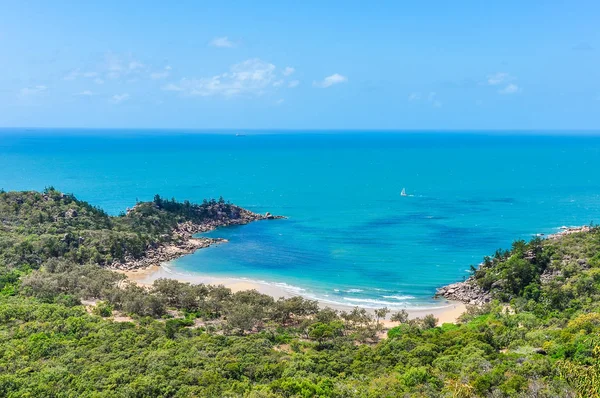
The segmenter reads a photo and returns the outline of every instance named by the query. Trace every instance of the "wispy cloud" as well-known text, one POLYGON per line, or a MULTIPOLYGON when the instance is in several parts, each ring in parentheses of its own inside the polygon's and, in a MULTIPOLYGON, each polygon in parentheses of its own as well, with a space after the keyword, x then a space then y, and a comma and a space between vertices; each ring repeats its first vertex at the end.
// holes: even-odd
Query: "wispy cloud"
POLYGON ((513 76, 506 72, 498 72, 488 76, 486 82, 487 85, 494 86, 504 86, 497 90, 499 94, 507 95, 519 93, 522 89, 515 83, 512 83, 517 79, 513 76))
POLYGON ((152 72, 150 75, 151 79, 156 80, 163 79, 167 78, 170 74, 171 68, 172 70, 171 66, 166 66, 162 71, 152 72))
POLYGON ((509 95, 511 94, 515 94, 521 91, 520 87, 518 85, 511 83, 505 87, 499 90, 498 92, 501 94, 509 95))
POLYGON ((170 83, 165 85, 161 88, 165 91, 176 91, 176 92, 180 91, 184 91, 184 88, 172 83, 170 83))
POLYGON ((47 86, 43 85, 37 85, 37 86, 22 88, 19 92, 18 96, 21 98, 25 98, 34 96, 38 95, 47 91, 47 86))
POLYGON ((327 88, 337 84, 344 83, 348 81, 347 77, 337 73, 334 74, 326 77, 321 81, 319 82, 313 82, 314 87, 327 88))
POLYGON ((498 72, 496 73, 488 76, 487 80, 487 84, 492 85, 498 85, 513 80, 513 78, 508 73, 504 72, 498 72))
MULTIPOLYGON (((121 78, 126 78, 133 80, 144 77, 150 68, 140 61, 135 58, 130 54, 120 54, 109 52, 104 55, 103 59, 98 60, 96 67, 85 70, 78 68, 73 69, 63 77, 63 80, 70 81, 81 79, 89 79, 98 84, 104 84, 107 79, 114 80, 121 78)), ((165 75, 163 78, 168 76, 168 71, 170 67, 163 68, 163 70, 149 74, 150 78, 160 78, 165 75)))
POLYGON ((289 66, 285 68, 284 68, 283 72, 282 72, 284 76, 290 76, 295 72, 295 68, 289 66))
POLYGON ((430 92, 427 97, 427 101, 434 107, 438 108, 442 106, 442 102, 439 100, 436 92, 430 92))
POLYGON ((275 65, 261 60, 257 58, 253 58, 232 66, 229 71, 221 74, 210 77, 198 78, 183 78, 177 83, 171 83, 163 86, 163 90, 170 91, 178 91, 190 96, 221 96, 228 97, 245 94, 250 95, 259 95, 263 93, 276 81, 275 74, 275 65))
POLYGON ((78 68, 69 72, 63 79, 66 80, 75 80, 79 78, 93 78, 98 76, 98 73, 93 71, 83 72, 78 68))
POLYGON ((117 79, 121 77, 133 75, 137 74, 145 70, 146 66, 141 62, 135 59, 130 55, 126 55, 124 56, 112 53, 108 53, 105 57, 105 62, 106 76, 111 79, 117 79))
POLYGON ((432 106, 437 108, 442 107, 443 103, 439 100, 436 92, 423 93, 419 92, 413 92, 408 95, 408 101, 413 102, 421 102, 429 104, 432 106))
POLYGON ((85 90, 81 92, 74 94, 77 96, 93 96, 96 94, 89 90, 85 90))
POLYGON ((408 100, 412 102, 415 101, 417 101, 421 99, 421 93, 417 92, 412 92, 414 93, 410 93, 408 97, 408 100))
POLYGON ((284 103, 286 101, 283 99, 279 99, 276 101, 276 105, 280 105, 284 103))
POLYGON ((293 80, 288 83, 288 88, 293 88, 297 87, 300 83, 300 81, 298 80, 293 80))
POLYGON ((112 96, 111 101, 112 102, 116 104, 122 103, 130 98, 130 96, 128 93, 125 93, 121 94, 117 94, 112 96))
POLYGON ((225 37, 218 37, 213 39, 209 44, 214 47, 223 48, 232 48, 236 46, 234 42, 230 41, 227 36, 223 36, 225 37))

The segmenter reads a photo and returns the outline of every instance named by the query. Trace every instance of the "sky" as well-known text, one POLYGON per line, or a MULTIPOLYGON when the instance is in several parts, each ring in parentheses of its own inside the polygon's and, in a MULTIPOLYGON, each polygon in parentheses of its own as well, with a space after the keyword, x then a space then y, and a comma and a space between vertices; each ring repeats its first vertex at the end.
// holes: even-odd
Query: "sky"
POLYGON ((0 127, 149 128, 216 129, 346 129, 439 130, 474 129, 491 130, 600 129, 600 2, 596 1, 398 1, 220 1, 103 1, 99 2, 0 0, 0 127))

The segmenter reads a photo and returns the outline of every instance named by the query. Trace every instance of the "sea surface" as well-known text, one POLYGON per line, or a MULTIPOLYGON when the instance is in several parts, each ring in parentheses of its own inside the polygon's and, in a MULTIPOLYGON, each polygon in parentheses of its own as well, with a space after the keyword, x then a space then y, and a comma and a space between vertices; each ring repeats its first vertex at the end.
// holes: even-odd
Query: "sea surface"
POLYGON ((468 268, 499 247, 509 247, 513 240, 557 232, 558 227, 600 222, 600 136, 561 132, 527 134, 515 132, 498 133, 424 132, 245 132, 242 136, 230 131, 212 132, 128 130, 0 130, 0 188, 7 190, 40 190, 51 185, 117 215, 140 200, 151 200, 154 194, 194 201, 220 196, 250 210, 288 216, 286 220, 266 221, 215 230, 208 235, 229 239, 228 243, 201 250, 168 264, 173 272, 239 277, 271 283, 306 296, 340 304, 390 308, 435 307, 441 304, 431 298, 437 287, 468 277, 468 268), (399 195, 404 187, 408 196, 399 195))

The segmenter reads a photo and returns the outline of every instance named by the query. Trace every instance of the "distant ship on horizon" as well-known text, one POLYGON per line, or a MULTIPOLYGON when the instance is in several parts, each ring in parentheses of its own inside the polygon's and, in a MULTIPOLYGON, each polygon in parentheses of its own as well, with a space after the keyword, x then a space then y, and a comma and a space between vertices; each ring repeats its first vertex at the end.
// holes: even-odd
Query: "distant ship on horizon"
POLYGON ((406 192, 405 188, 403 188, 400 194, 400 196, 408 196, 406 192))

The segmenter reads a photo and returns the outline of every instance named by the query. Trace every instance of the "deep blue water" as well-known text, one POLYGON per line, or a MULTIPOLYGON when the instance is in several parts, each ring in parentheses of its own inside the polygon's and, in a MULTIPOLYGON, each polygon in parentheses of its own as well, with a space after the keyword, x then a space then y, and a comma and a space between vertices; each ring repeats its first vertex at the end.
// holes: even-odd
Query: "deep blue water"
POLYGON ((347 304, 398 307, 430 304, 435 287, 464 278, 470 265, 500 247, 508 247, 514 239, 555 232, 558 226, 587 224, 600 220, 600 136, 552 135, 437 133, 381 133, 373 132, 322 134, 281 133, 236 135, 232 133, 213 134, 155 131, 0 130, 0 187, 9 190, 42 189, 50 184, 116 214, 140 200, 150 200, 154 194, 195 201, 221 196, 251 210, 289 216, 287 220, 261 222, 213 231, 210 235, 226 238, 231 242, 203 250, 174 262, 175 269, 221 276, 235 276, 287 284, 302 289, 305 295, 347 304), (400 197, 403 186, 411 196, 400 197))

